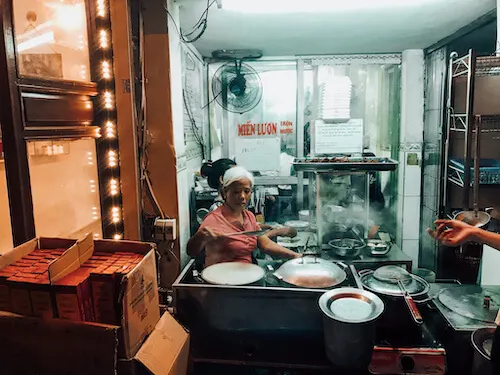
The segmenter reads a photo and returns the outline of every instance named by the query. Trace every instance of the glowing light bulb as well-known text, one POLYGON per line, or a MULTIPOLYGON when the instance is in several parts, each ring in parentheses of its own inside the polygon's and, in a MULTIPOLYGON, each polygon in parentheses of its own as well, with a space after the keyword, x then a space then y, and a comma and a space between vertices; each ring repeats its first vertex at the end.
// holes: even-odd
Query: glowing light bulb
POLYGON ((111 77, 111 67, 109 62, 107 61, 102 61, 101 66, 101 74, 104 79, 110 79, 111 77))
POLYGON ((107 109, 112 109, 113 107, 113 99, 112 95, 109 91, 105 91, 103 95, 104 101, 104 107, 107 109))
POLYGON ((123 237, 119 234, 115 234, 113 237, 114 240, 119 240, 123 237))
POLYGON ((115 130, 115 126, 112 121, 107 121, 105 125, 106 135, 107 138, 115 138, 116 136, 115 130))
MULTIPOLYGON (((111 180, 110 181, 110 194, 113 195, 117 195, 118 193, 118 184, 117 180, 113 179, 111 180)), ((115 212, 116 211, 113 211, 113 215, 115 212)), ((116 210, 118 210, 117 207, 116 210)))
POLYGON ((106 30, 102 29, 101 31, 100 29, 99 35, 100 47, 103 49, 107 49, 109 46, 109 40, 108 33, 106 30))
POLYGON ((97 0, 96 4, 97 12, 97 16, 101 18, 104 18, 106 15, 106 7, 104 1, 105 0, 97 0))

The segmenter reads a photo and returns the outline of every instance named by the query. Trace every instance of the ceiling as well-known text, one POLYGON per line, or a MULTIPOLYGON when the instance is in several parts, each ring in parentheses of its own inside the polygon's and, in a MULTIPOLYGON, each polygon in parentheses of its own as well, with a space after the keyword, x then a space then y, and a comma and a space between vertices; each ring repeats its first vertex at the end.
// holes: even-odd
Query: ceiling
MULTIPOLYGON (((316 54, 338 54, 400 52, 406 49, 425 48, 450 35, 495 8, 497 0, 423 0, 426 6, 405 4, 405 6, 351 10, 279 14, 255 14, 241 13, 220 9, 214 4, 209 11, 207 28, 203 35, 194 45, 203 56, 210 56, 212 51, 219 49, 257 48, 262 49, 265 56, 286 56, 316 54)), ((180 7, 180 16, 181 28, 189 31, 206 8, 207 0, 176 0, 180 7)))

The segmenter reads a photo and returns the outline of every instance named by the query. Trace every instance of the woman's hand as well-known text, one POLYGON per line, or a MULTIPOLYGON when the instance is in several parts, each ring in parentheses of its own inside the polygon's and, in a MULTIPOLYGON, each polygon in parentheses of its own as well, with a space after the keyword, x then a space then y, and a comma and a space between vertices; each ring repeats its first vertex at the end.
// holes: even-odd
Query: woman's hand
POLYGON ((434 222, 437 226, 437 230, 426 229, 431 236, 447 246, 456 247, 454 246, 459 246, 467 242, 474 240, 474 238, 477 228, 458 220, 438 220, 434 222))
POLYGON ((205 244, 216 241, 218 241, 224 238, 224 235, 208 227, 204 227, 199 230, 200 237, 201 235, 203 239, 205 244))
POLYGON ((283 227, 278 229, 278 234, 279 236, 293 238, 297 236, 297 231, 295 228, 287 227, 283 227))

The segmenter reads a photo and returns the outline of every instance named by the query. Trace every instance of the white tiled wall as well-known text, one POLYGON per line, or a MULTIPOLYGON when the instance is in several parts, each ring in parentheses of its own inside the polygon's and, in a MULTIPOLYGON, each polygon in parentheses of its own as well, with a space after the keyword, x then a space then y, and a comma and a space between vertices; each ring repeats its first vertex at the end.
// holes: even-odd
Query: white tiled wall
POLYGON ((401 224, 400 234, 397 238, 399 244, 404 252, 408 254, 414 261, 414 267, 418 267, 419 249, 420 221, 421 191, 421 180, 422 172, 421 168, 423 137, 424 111, 424 55, 422 50, 408 50, 403 52, 402 61, 402 94, 401 117, 400 158, 398 195, 398 214, 401 224))

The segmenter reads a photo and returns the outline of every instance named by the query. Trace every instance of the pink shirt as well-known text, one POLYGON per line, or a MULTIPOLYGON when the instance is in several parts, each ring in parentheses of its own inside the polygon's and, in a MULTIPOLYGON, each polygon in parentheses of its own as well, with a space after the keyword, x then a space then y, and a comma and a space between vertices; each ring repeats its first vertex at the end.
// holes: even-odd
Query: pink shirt
MULTIPOLYGON (((251 252, 257 248, 257 237, 238 235, 207 244, 205 248, 206 256, 205 263, 205 267, 218 263, 225 262, 241 262, 252 263, 251 252)), ((235 232, 261 230, 254 215, 248 210, 243 210, 243 225, 237 221, 231 222, 226 219, 226 215, 229 215, 229 208, 223 205, 206 215, 199 229, 207 227, 219 233, 233 233, 235 232)))

